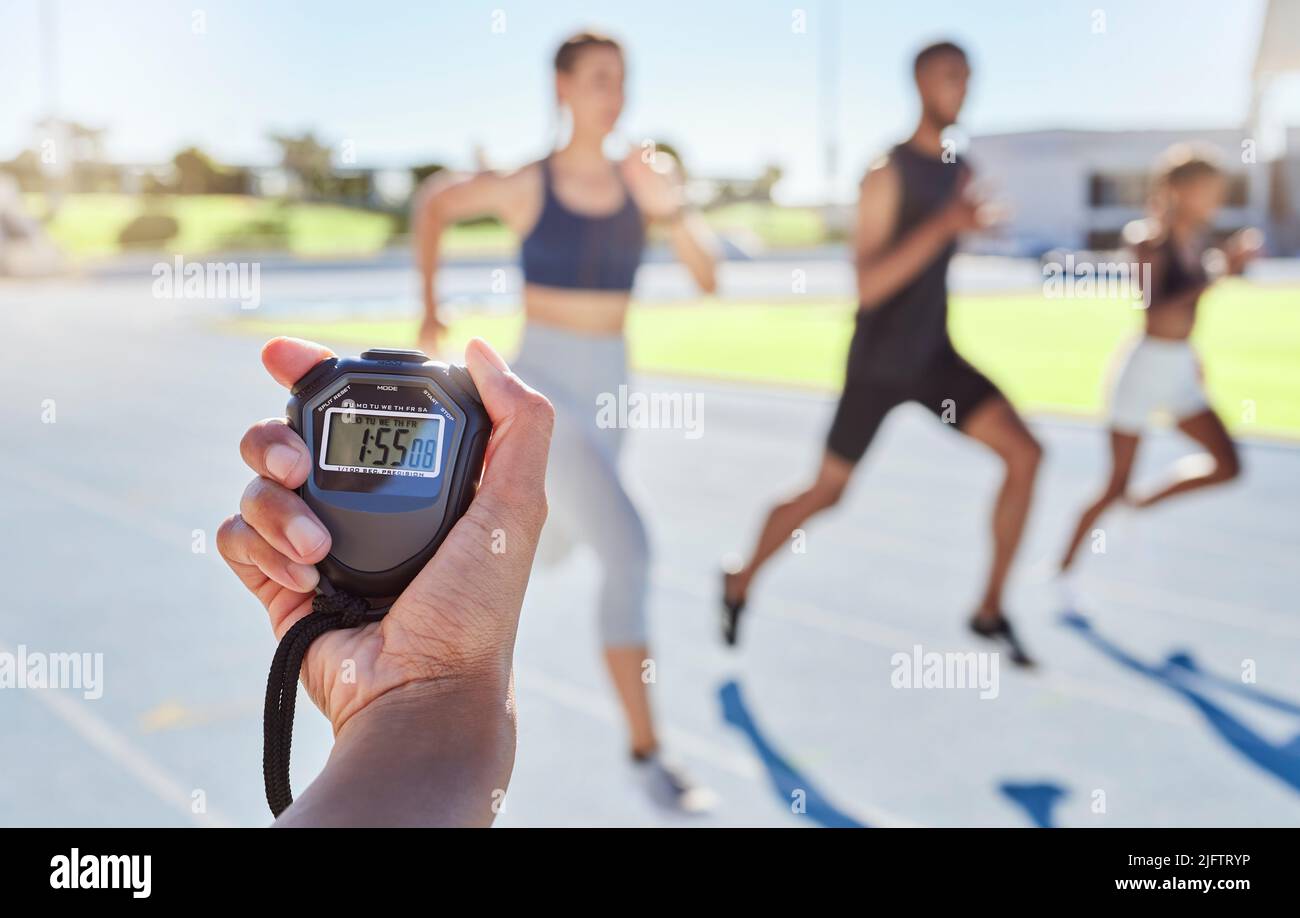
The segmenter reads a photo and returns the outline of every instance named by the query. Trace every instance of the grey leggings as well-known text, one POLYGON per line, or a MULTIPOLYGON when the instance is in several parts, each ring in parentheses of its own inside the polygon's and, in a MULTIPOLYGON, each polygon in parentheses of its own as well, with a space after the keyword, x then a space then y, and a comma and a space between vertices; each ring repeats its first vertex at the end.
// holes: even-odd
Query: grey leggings
POLYGON ((622 336, 589 336, 529 321, 525 327, 520 352, 511 366, 523 380, 547 396, 555 407, 556 419, 548 465, 546 487, 550 510, 538 554, 544 563, 565 555, 575 543, 584 542, 594 550, 603 569, 599 593, 599 632, 606 647, 644 646, 647 639, 646 611, 649 575, 649 544, 645 526, 622 482, 618 465, 624 430, 597 427, 597 395, 618 392, 618 386, 627 384, 626 348, 622 336))

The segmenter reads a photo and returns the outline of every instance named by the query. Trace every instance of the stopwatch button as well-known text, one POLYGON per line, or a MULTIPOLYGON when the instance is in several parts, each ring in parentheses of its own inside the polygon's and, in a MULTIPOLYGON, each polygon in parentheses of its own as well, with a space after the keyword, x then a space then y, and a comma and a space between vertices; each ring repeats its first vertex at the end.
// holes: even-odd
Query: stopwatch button
POLYGON ((466 395, 478 404, 482 404, 481 398, 471 376, 466 368, 457 364, 453 364, 448 367, 449 373, 463 389, 466 395))
POLYGON ((338 363, 337 358, 331 357, 319 362, 291 388, 291 394, 295 396, 308 396, 314 391, 318 384, 338 363))
POLYGON ((426 362, 429 358, 420 350, 402 349, 375 348, 366 351, 361 354, 361 359, 382 361, 386 360, 421 364, 426 362))

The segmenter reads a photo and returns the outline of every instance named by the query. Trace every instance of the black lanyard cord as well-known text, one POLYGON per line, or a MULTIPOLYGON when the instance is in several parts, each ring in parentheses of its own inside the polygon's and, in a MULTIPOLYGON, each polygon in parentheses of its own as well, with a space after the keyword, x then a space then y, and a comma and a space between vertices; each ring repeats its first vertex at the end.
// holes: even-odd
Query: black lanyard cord
POLYGON ((298 683, 303 659, 314 640, 327 631, 354 627, 383 618, 388 608, 372 609, 366 600, 343 591, 332 591, 314 596, 311 612, 292 626, 281 639, 271 664, 265 701, 263 766, 266 797, 273 815, 277 817, 293 802, 289 771, 293 724, 298 683))

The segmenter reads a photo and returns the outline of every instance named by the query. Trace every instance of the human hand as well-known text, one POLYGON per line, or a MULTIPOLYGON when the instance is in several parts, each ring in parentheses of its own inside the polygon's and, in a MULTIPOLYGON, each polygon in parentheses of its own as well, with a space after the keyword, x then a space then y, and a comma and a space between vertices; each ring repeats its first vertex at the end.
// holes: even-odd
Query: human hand
MULTIPOLYGON (((493 424, 482 481, 475 498, 437 552, 381 620, 353 629, 329 631, 312 643, 301 668, 302 684, 339 736, 350 720, 399 688, 406 700, 426 693, 433 697, 467 685, 507 706, 516 626, 538 537, 547 513, 544 480, 553 416, 549 401, 516 378, 487 344, 475 338, 466 349, 466 364, 493 424), (503 539, 507 551, 493 552, 503 539)), ((311 452, 282 418, 253 424, 240 443, 241 456, 257 475, 244 492, 239 513, 225 521, 218 532, 218 549, 241 581, 266 607, 277 640, 311 610, 317 563, 329 553, 330 535, 296 491, 311 472, 311 452)), ((263 348, 263 364, 276 380, 288 388, 331 352, 322 346, 297 339, 275 338, 263 348)))
POLYGON ((963 166, 963 171, 957 181, 950 199, 940 212, 940 218, 948 232, 954 236, 969 232, 985 231, 995 227, 1005 219, 1003 209, 972 188, 971 172, 963 166))
POLYGON ((680 213, 685 205, 684 177, 676 157, 662 150, 655 150, 649 155, 640 147, 633 147, 621 163, 620 167, 625 181, 642 212, 652 220, 668 219, 680 213))
POLYGON ((1247 265, 1260 255, 1264 242, 1263 234, 1257 229, 1252 227, 1246 227, 1236 232, 1225 242, 1224 253, 1227 259, 1227 273, 1235 275, 1242 273, 1247 265))

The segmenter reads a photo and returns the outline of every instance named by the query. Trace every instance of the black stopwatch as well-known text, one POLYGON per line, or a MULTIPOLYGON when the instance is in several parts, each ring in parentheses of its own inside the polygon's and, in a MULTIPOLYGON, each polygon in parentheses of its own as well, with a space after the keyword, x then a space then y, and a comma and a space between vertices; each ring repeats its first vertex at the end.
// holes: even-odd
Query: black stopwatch
POLYGON ((467 369, 432 361, 416 350, 371 349, 354 358, 328 358, 312 369, 294 387, 286 411, 290 424, 306 443, 312 457, 312 470, 299 492, 333 537, 330 552, 318 565, 324 591, 342 591, 378 604, 397 596, 430 559, 474 496, 492 426, 467 369))

